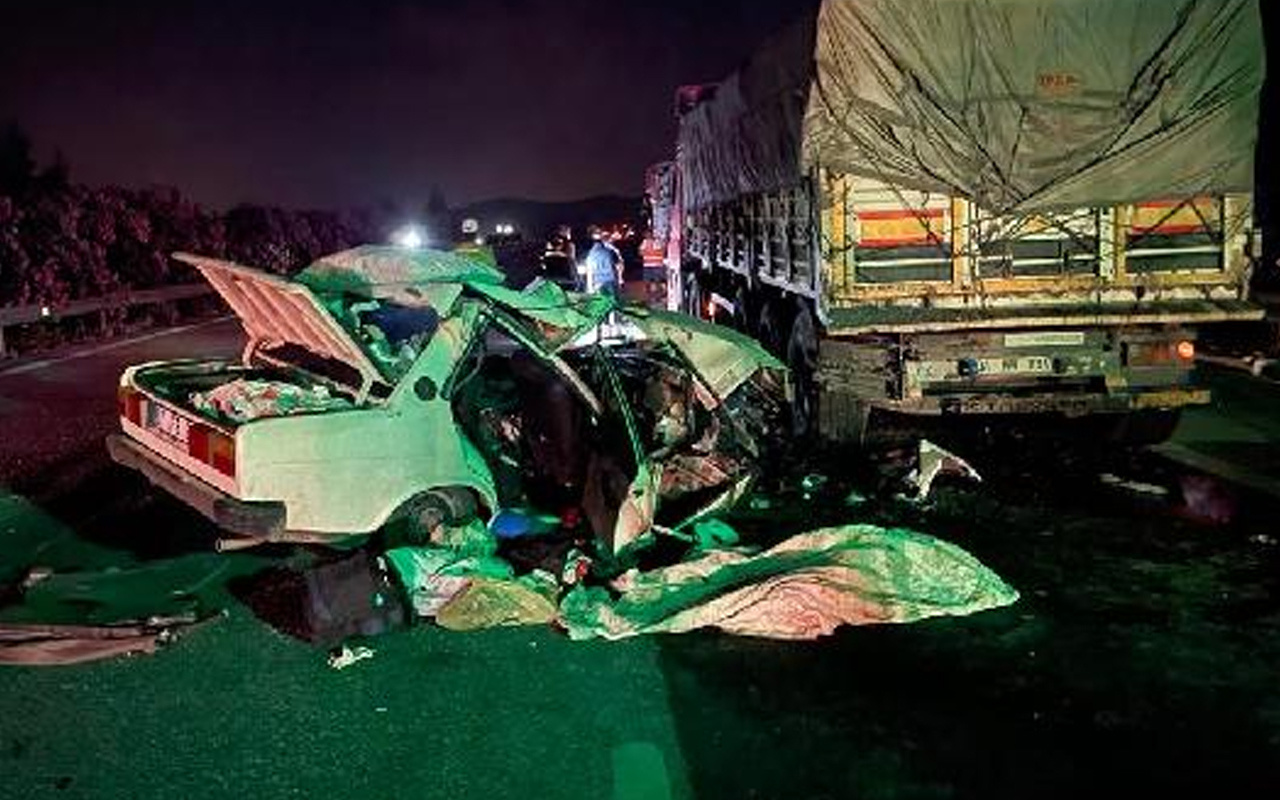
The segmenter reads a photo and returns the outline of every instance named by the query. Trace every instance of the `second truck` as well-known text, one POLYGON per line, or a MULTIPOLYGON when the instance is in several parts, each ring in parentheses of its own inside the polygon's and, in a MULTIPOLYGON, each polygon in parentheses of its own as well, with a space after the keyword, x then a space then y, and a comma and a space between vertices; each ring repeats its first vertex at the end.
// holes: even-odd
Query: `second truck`
POLYGON ((1191 380, 1197 330, 1205 325, 1262 318, 1246 293, 1260 243, 1253 222, 1252 183, 1264 47, 1256 0, 824 0, 795 25, 767 42, 734 74, 719 83, 682 87, 677 93, 678 138, 674 161, 649 170, 647 192, 655 209, 653 237, 666 248, 669 305, 740 327, 785 359, 793 376, 792 418, 796 433, 846 440, 864 438, 873 413, 1108 415, 1129 438, 1156 440, 1169 433, 1181 407, 1209 400, 1191 380))

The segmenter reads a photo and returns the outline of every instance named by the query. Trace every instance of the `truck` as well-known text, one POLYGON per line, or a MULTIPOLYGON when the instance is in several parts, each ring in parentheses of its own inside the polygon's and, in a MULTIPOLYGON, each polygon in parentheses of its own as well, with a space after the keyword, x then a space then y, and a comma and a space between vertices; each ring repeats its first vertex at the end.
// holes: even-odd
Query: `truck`
POLYGON ((901 415, 1093 417, 1124 439, 1153 442, 1169 435, 1183 407, 1210 401, 1192 376, 1198 331, 1211 324, 1261 319, 1263 312, 1248 296, 1249 278, 1262 247, 1253 216, 1252 185, 1264 48, 1256 0, 821 0, 794 25, 771 38, 726 79, 676 90, 677 141, 672 162, 649 170, 649 203, 666 201, 655 236, 665 247, 669 306, 722 322, 755 336, 790 367, 792 427, 797 435, 863 442, 878 429, 872 420, 901 415))

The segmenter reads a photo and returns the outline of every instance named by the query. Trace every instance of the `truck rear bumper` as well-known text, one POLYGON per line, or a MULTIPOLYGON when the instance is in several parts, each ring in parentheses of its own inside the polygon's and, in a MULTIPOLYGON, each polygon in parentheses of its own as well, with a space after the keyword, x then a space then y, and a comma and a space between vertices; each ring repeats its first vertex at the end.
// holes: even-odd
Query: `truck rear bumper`
POLYGON ((106 440, 107 452, 117 464, 140 472, 154 484, 194 509, 228 532, 253 539, 272 540, 281 538, 285 530, 286 513, 284 504, 279 502, 248 502, 239 500, 212 486, 196 477, 185 473, 169 462, 123 434, 110 434, 106 440))
POLYGON ((1119 413, 1142 410, 1175 409, 1190 405, 1202 405, 1210 402, 1210 393, 1208 389, 1176 388, 1121 394, 1081 394, 1026 396, 993 394, 937 396, 895 401, 891 400, 873 401, 872 406, 909 414, 933 415, 954 414, 1016 414, 1061 413, 1071 417, 1102 413, 1119 413))

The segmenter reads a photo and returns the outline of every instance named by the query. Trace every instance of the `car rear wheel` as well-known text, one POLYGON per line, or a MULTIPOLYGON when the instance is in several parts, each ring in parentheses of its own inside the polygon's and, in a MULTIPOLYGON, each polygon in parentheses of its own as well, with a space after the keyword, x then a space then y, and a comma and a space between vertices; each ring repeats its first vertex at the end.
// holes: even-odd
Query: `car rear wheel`
POLYGON ((475 494, 472 490, 462 487, 442 487, 421 493, 407 502, 389 525, 387 546, 420 546, 430 544, 432 533, 442 525, 453 526, 468 523, 478 515, 479 507, 475 494))

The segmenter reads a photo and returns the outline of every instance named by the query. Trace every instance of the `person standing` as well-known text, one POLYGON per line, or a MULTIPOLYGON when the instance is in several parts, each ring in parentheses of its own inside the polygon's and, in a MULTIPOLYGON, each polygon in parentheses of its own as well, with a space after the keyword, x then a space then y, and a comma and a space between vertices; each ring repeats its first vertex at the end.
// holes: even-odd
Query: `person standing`
POLYGON ((623 260, 620 252, 605 236, 602 230, 597 226, 592 226, 590 230, 593 244, 586 258, 588 292, 607 295, 618 298, 623 281, 623 260))

